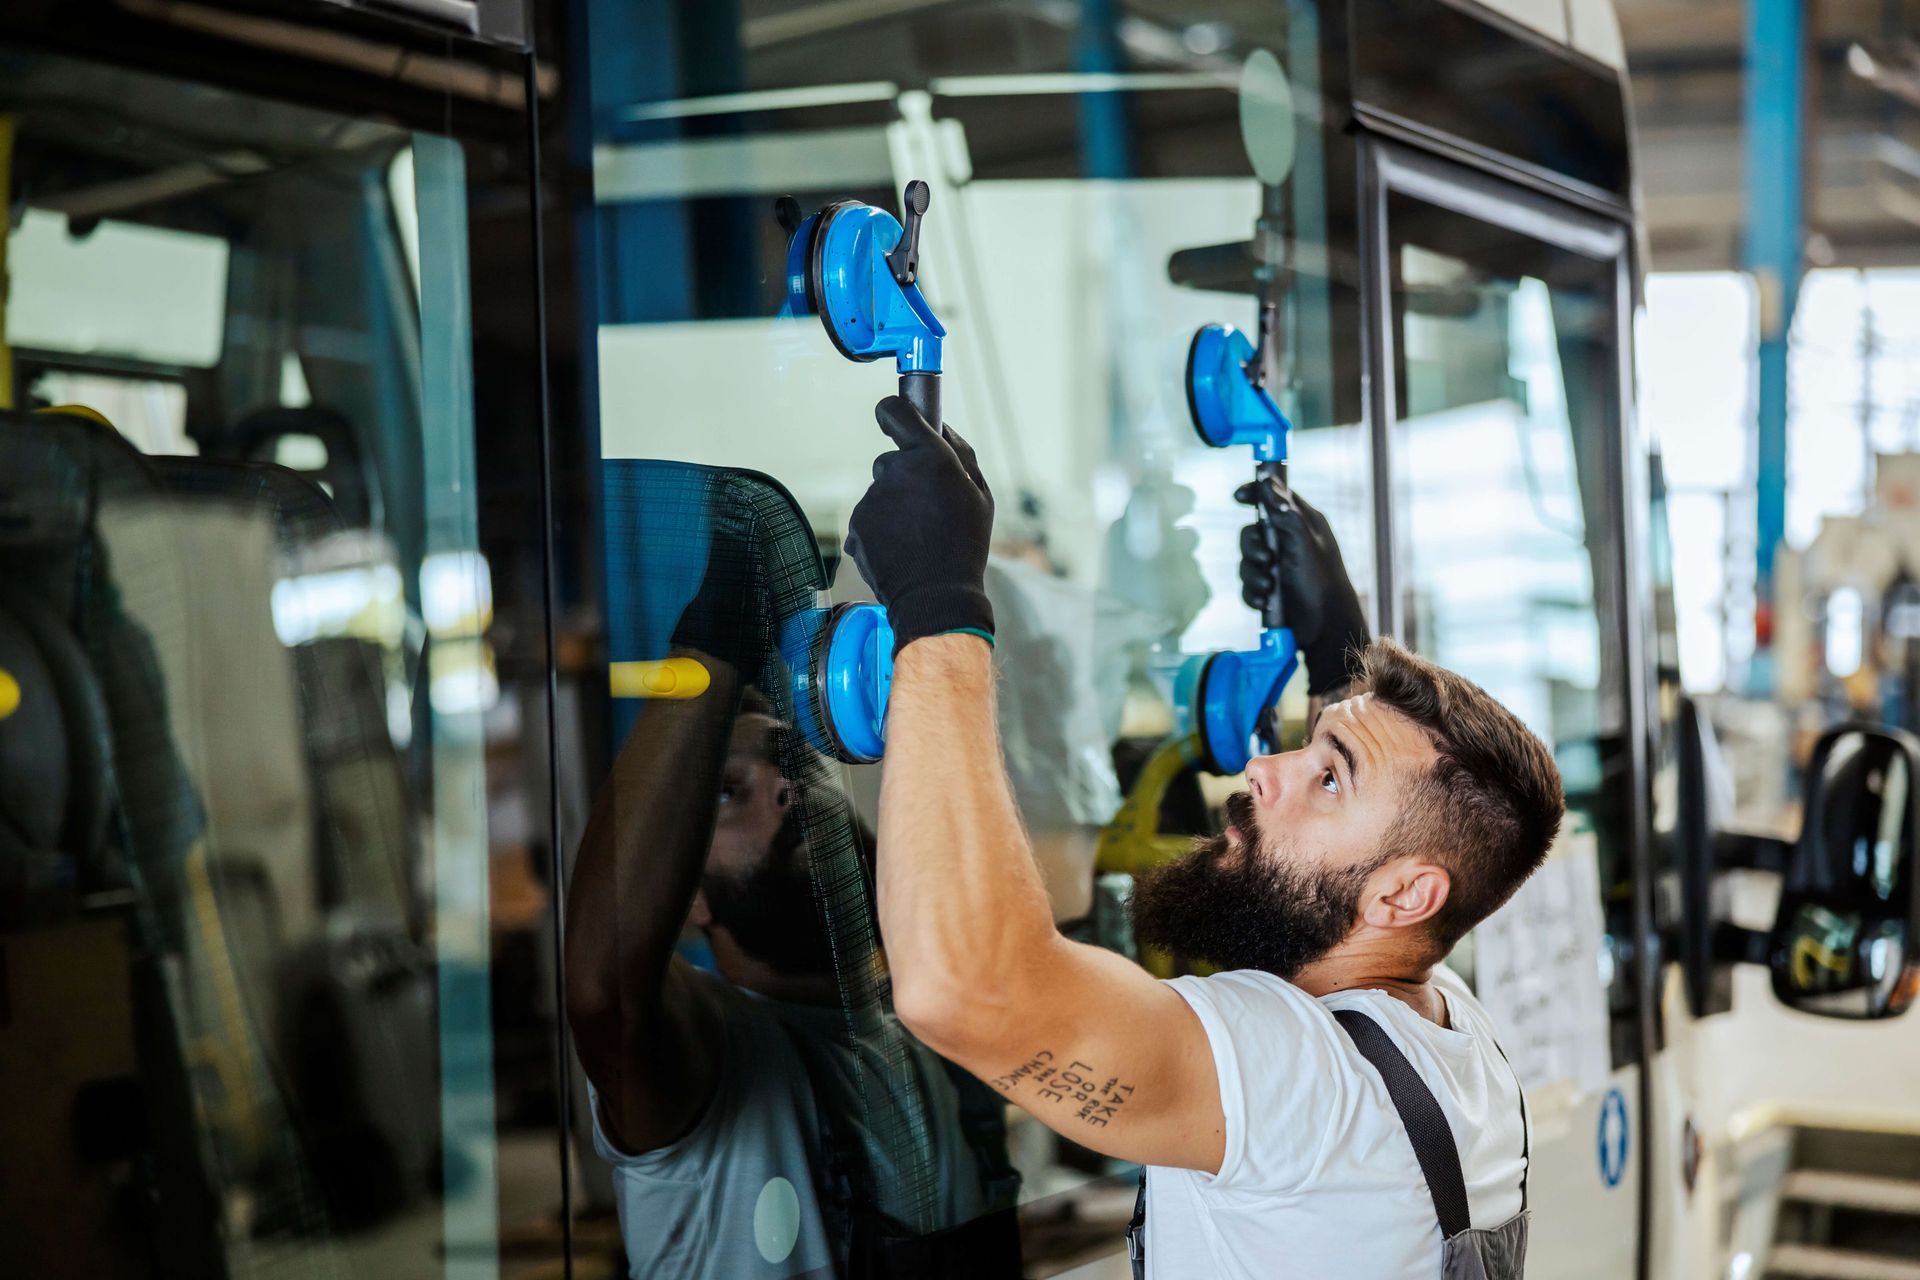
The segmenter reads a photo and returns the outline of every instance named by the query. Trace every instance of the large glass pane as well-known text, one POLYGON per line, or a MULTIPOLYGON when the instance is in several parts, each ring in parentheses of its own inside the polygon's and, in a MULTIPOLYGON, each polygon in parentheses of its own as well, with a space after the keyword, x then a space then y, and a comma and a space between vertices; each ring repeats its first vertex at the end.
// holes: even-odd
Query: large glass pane
POLYGON ((495 601, 497 566, 538 562, 538 540, 517 523, 505 550, 481 500, 497 496, 476 459, 467 148, 455 138, 68 58, 0 49, 0 125, 11 132, 12 275, 0 389, 0 778, 0 1091, 0 1144, 11 1176, 0 1181, 0 1232, 9 1272, 51 1277, 499 1275, 503 1233, 559 1204, 546 898, 528 864, 546 844, 542 774, 522 763, 523 690, 544 688, 542 658, 508 667, 498 652, 542 634, 536 595, 495 601), (503 1032, 526 1004, 524 1040, 503 1032))
MULTIPOLYGON (((1590 987, 1565 993, 1570 1023, 1606 1024, 1599 983, 1610 987, 1613 1066, 1634 1059, 1636 1030, 1627 949, 1632 937, 1632 866, 1625 670, 1612 620, 1621 606, 1618 561, 1622 536, 1609 464, 1620 430, 1617 260, 1590 257, 1396 193, 1386 202, 1397 416, 1393 468, 1406 640, 1413 647, 1486 688, 1554 748, 1569 807, 1551 870, 1522 893, 1564 892, 1562 906, 1527 900, 1526 911, 1568 911, 1567 936, 1584 936, 1597 887, 1607 936, 1590 987)), ((1585 1059, 1561 1037, 1533 1056, 1525 1044, 1510 1046, 1524 1077, 1543 1084, 1564 1072, 1590 1087, 1609 1065, 1602 1046, 1585 1059)), ((1541 959, 1502 944, 1497 964, 1539 966, 1541 959)), ((1471 973, 1478 960, 1470 938, 1452 962, 1471 973)), ((1518 976, 1484 971, 1478 977, 1514 990, 1518 976)))
MULTIPOLYGON (((1294 485, 1330 516, 1363 596, 1373 584, 1370 461, 1364 428, 1333 416, 1330 295, 1351 288, 1353 253, 1329 254, 1316 110, 1287 111, 1266 68, 1311 84, 1318 51, 1311 5, 1243 9, 1230 23, 1202 4, 1043 7, 980 2, 869 16, 847 29, 828 14, 755 8, 744 22, 712 9, 669 89, 639 71, 595 64, 599 395, 614 763, 573 872, 568 938, 576 1043, 599 1104, 600 1195, 620 1209, 633 1274, 715 1276, 845 1270, 854 1248, 839 1224, 874 1215, 891 1242, 940 1239, 971 1221, 975 1231, 940 1254, 889 1253, 890 1274, 1043 1275, 1116 1247, 1132 1202, 1131 1171, 1059 1138, 905 1037, 886 1006, 866 871, 880 770, 825 761, 805 747, 806 668, 792 649, 762 667, 746 636, 804 629, 813 610, 867 597, 839 550, 843 529, 883 447, 871 406, 895 387, 892 365, 847 362, 812 317, 782 318, 786 245, 773 201, 859 198, 893 210, 908 179, 930 183, 920 282, 946 327, 945 414, 975 445, 998 502, 988 589, 995 607, 1005 758, 1063 930, 1126 951, 1126 876, 1213 828, 1226 785, 1180 761, 1166 677, 1183 654, 1254 645, 1259 619, 1239 601, 1236 488, 1254 474, 1250 450, 1209 450, 1192 430, 1181 375, 1194 330, 1213 321, 1253 331, 1263 296, 1279 306, 1281 399, 1291 414, 1294 485), (688 702, 646 696, 644 665, 713 645, 748 654, 758 689, 734 725, 701 721, 688 702), (590 939, 644 936, 643 955, 594 954, 590 939), (1299 155, 1290 182, 1269 167, 1271 148, 1293 140, 1299 155), (637 1010, 623 1046, 614 1004, 637 1010)), ((677 37, 608 7, 595 13, 594 41, 677 37)))

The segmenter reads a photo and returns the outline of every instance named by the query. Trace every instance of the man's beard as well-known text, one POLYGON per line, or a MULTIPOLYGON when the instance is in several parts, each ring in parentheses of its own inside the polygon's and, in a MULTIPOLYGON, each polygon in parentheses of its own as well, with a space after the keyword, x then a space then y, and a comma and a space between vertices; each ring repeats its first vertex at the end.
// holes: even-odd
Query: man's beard
POLYGON ((715 926, 725 928, 744 952, 781 972, 800 976, 833 972, 833 952, 814 893, 798 808, 789 811, 770 844, 766 859, 750 871, 734 874, 706 873, 700 884, 715 926))
POLYGON ((1205 961, 1223 970, 1259 969, 1289 980, 1344 940, 1355 924, 1364 884, 1380 864, 1379 860, 1319 873, 1303 867, 1297 850, 1283 842, 1277 851, 1263 850, 1252 799, 1246 793, 1235 793, 1225 804, 1229 821, 1241 834, 1239 857, 1227 858, 1228 838, 1224 834, 1200 838, 1188 854, 1137 877, 1129 904, 1136 943, 1162 948, 1185 959, 1205 961))

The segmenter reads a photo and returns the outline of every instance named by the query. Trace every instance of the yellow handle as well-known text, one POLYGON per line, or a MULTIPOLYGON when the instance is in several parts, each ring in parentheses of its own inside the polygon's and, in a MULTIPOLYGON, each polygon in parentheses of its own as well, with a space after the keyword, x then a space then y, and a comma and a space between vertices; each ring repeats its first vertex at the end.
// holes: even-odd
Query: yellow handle
POLYGON ((706 691, 710 684, 710 674, 699 662, 690 658, 678 657, 661 660, 614 662, 609 665, 611 694, 616 697, 635 698, 693 699, 706 691))

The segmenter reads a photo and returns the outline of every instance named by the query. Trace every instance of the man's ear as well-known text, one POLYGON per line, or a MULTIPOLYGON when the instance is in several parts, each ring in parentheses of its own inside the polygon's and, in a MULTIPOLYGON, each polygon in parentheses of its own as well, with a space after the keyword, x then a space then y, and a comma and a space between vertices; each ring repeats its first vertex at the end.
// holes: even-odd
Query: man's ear
POLYGON ((1376 928, 1393 929, 1417 925, 1429 920, 1445 905, 1450 893, 1450 876, 1446 869, 1434 863, 1415 859, 1403 859, 1391 863, 1376 873, 1362 913, 1363 922, 1376 928))

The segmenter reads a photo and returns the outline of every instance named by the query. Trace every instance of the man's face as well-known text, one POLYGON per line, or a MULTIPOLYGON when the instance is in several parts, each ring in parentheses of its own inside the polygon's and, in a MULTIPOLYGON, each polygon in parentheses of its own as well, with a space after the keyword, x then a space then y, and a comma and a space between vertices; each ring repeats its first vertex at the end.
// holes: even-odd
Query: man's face
POLYGON ((794 816, 792 783, 782 775, 779 765, 778 735, 784 731, 775 718, 760 713, 744 713, 737 717, 722 773, 715 825, 707 866, 708 875, 747 876, 791 852, 779 838, 783 831, 796 843, 799 835, 794 816))
POLYGON ((784 972, 808 974, 831 971, 832 953, 815 902, 795 786, 780 770, 779 735, 786 731, 774 717, 749 712, 738 717, 721 779, 714 832, 692 919, 698 927, 727 930, 743 951, 784 972))
POLYGON ((1357 922, 1371 883, 1393 857, 1384 850, 1395 819, 1437 757, 1424 733, 1397 712, 1363 695, 1326 708, 1309 743, 1299 751, 1255 758, 1247 768, 1248 791, 1233 794, 1225 804, 1229 825, 1222 835, 1197 840, 1193 851, 1137 880, 1131 904, 1136 940, 1227 969, 1256 968, 1290 979, 1345 939, 1357 922))

